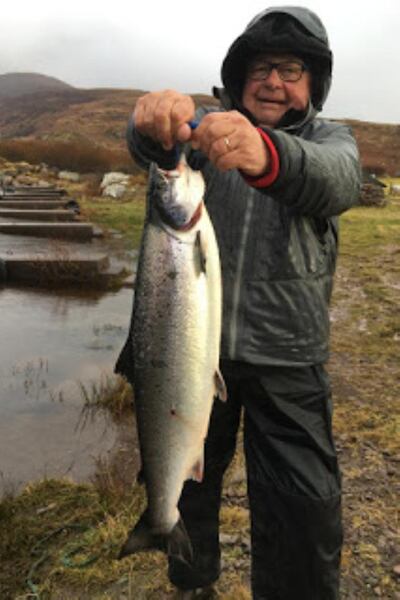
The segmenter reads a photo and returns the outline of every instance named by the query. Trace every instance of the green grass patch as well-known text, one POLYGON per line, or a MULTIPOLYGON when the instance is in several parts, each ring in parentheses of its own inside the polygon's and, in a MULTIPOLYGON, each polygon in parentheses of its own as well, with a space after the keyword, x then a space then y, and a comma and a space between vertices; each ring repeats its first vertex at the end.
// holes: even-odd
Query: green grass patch
POLYGON ((400 350, 400 317, 398 309, 398 301, 400 289, 400 204, 391 202, 384 208, 355 208, 341 217, 341 236, 339 266, 346 274, 346 283, 340 286, 338 294, 334 293, 334 304, 346 302, 347 316, 341 323, 341 328, 337 335, 334 330, 333 342, 336 349, 350 352, 358 356, 366 356, 376 361, 395 360, 400 350))
POLYGON ((95 198, 84 196, 79 199, 82 217, 106 230, 116 230, 122 234, 124 244, 130 248, 138 248, 140 241, 145 213, 145 194, 144 189, 137 191, 132 198, 121 200, 116 200, 109 198, 96 197, 95 198))
MULTIPOLYGON (((368 251, 375 256, 383 246, 392 242, 394 243, 400 241, 400 208, 398 204, 390 201, 387 206, 383 208, 373 207, 357 207, 344 214, 340 220, 341 226, 340 251, 341 257, 348 256, 358 257, 359 265, 363 265, 364 259, 363 252, 368 251)), ((400 247, 398 251, 400 254, 400 247)))

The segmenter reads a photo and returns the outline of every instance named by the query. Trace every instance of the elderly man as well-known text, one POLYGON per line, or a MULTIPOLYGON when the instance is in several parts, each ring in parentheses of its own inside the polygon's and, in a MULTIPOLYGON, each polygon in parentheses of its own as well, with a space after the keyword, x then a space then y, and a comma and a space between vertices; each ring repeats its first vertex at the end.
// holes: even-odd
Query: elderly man
MULTIPOLYGON (((340 477, 331 426, 332 409, 329 382, 323 366, 328 357, 329 305, 337 251, 338 215, 356 203, 359 187, 359 159, 355 142, 347 126, 316 118, 327 96, 331 81, 332 57, 324 27, 315 13, 300 7, 275 7, 258 14, 232 45, 222 65, 223 89, 215 90, 222 108, 201 108, 196 111, 192 98, 171 90, 147 94, 138 101, 128 135, 130 149, 137 162, 147 168, 152 160, 167 169, 175 167, 178 148, 183 145, 190 165, 202 171, 207 189, 205 200, 217 234, 221 257, 224 295, 221 367, 228 389, 228 403, 215 402, 205 452, 205 476, 202 483, 186 482, 179 507, 194 546, 194 565, 170 558, 169 579, 181 590, 209 587, 220 575, 218 520, 223 475, 233 456, 241 414, 244 407, 244 440, 251 521, 252 593, 256 600, 337 600, 342 539, 340 477), (201 123, 193 132, 187 123, 195 118, 201 123)), ((131 379, 127 344, 116 368, 131 379)))

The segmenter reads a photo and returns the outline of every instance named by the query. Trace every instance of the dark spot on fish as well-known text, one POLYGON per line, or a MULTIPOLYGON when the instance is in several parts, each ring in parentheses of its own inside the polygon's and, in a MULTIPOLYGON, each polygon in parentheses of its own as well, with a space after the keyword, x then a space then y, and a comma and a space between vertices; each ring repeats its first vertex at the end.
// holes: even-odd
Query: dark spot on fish
POLYGON ((167 273, 167 276, 172 280, 176 279, 177 275, 177 272, 175 271, 171 271, 167 273))
POLYGON ((170 411, 171 416, 176 416, 176 411, 173 407, 170 411))

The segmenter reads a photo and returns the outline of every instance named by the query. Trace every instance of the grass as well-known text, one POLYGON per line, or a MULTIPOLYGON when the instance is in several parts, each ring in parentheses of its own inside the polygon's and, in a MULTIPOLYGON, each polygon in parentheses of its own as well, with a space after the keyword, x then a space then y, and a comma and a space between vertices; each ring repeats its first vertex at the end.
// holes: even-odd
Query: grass
POLYGON ((89 385, 80 383, 80 388, 83 404, 82 417, 85 421, 100 410, 106 411, 117 419, 122 418, 127 411, 131 410, 133 399, 132 389, 125 379, 121 377, 104 376, 98 381, 94 381, 89 385))
POLYGON ((145 211, 145 205, 144 198, 145 194, 143 186, 137 190, 133 197, 129 197, 123 200, 114 200, 109 198, 82 196, 79 201, 82 218, 91 222, 107 230, 117 230, 123 237, 123 242, 126 247, 133 248, 138 248, 142 230, 145 211))
POLYGON ((339 264, 343 270, 339 273, 344 285, 339 286, 335 296, 336 300, 346 301, 348 316, 341 325, 340 335, 334 337, 336 348, 347 349, 357 356, 367 354, 370 359, 383 363, 388 360, 396 360, 399 350, 400 326, 400 315, 398 309, 398 303, 400 280, 400 203, 393 201, 385 208, 355 208, 341 218, 341 243, 339 264), (354 339, 354 328, 359 333, 354 339), (346 335, 346 331, 352 331, 353 335, 346 335))
MULTIPOLYGON (((386 208, 356 208, 341 217, 341 250, 332 309, 332 356, 329 367, 333 383, 335 410, 334 426, 344 479, 345 545, 343 555, 343 600, 395 598, 396 583, 394 574, 398 503, 394 484, 400 453, 398 390, 400 386, 398 359, 400 348, 400 322, 398 304, 400 281, 400 201, 391 197, 386 208)), ((77 485, 69 481, 44 481, 30 485, 17 497, 8 496, 0 503, 0 596, 3 600, 36 598, 41 600, 92 599, 138 599, 153 600, 173 598, 173 589, 166 578, 166 558, 159 553, 143 553, 119 562, 115 558, 128 530, 136 521, 144 506, 144 490, 137 484, 121 486, 113 469, 86 485, 77 485), (26 581, 28 573, 38 595, 34 596, 26 581)), ((239 450, 230 471, 221 514, 221 530, 228 540, 222 547, 226 566, 217 587, 218 597, 224 599, 249 600, 249 553, 243 540, 248 540, 249 529, 243 470, 243 455, 239 450), (239 543, 228 541, 239 534, 239 543)), ((111 224, 114 218, 131 219, 128 236, 133 243, 132 226, 139 233, 143 210, 143 200, 134 200, 129 206, 119 202, 106 210, 108 202, 87 199, 83 206, 111 224)), ((82 390, 83 402, 89 412, 101 406, 119 404, 115 397, 126 398, 126 388, 99 385, 82 390)))

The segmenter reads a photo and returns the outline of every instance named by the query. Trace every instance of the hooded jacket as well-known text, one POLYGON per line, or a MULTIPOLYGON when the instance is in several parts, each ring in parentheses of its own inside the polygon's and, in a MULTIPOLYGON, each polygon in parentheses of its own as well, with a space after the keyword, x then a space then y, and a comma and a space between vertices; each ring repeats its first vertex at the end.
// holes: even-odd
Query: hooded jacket
MULTIPOLYGON (((241 93, 244 81, 245 67, 252 55, 269 50, 287 50, 304 59, 312 74, 311 102, 305 112, 289 111, 274 129, 264 129, 264 135, 276 150, 279 160, 279 169, 274 181, 265 185, 261 182, 245 180, 238 170, 221 173, 200 152, 188 150, 189 165, 202 170, 206 185, 206 204, 216 232, 220 251, 223 280, 223 322, 221 358, 258 365, 304 366, 324 362, 328 359, 329 309, 338 245, 338 215, 356 203, 359 195, 360 173, 358 150, 348 126, 316 118, 317 111, 321 110, 331 84, 332 56, 325 30, 317 16, 307 9, 296 7, 275 7, 262 12, 250 22, 244 33, 233 42, 222 65, 223 88, 215 92, 221 100, 222 110, 237 109, 254 121, 241 104, 241 93)), ((139 134, 132 123, 128 130, 128 145, 137 162, 146 168, 152 160, 166 168, 173 168, 177 151, 166 152, 157 144, 139 134)), ((197 115, 199 119, 207 112, 218 109, 200 108, 197 115)))

